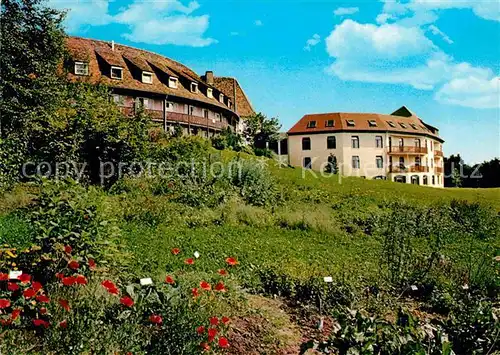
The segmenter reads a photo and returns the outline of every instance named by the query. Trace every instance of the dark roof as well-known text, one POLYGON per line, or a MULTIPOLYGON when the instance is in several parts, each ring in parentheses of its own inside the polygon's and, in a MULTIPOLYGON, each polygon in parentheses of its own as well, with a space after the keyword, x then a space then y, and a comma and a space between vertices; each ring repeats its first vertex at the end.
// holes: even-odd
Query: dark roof
MULTIPOLYGON (((322 133, 345 131, 392 132, 397 133, 428 136, 438 140, 443 141, 432 129, 433 127, 425 123, 414 114, 408 117, 401 115, 390 114, 392 115, 371 113, 344 113, 338 112, 336 113, 309 114, 302 117, 288 132, 289 135, 299 134, 322 133), (308 127, 310 121, 316 121, 315 127, 308 127), (334 121, 333 127, 328 125, 328 121, 334 121), (354 125, 349 125, 347 121, 353 121, 354 125), (400 123, 404 124, 407 128, 403 128, 400 123), (370 125, 371 120, 376 125, 370 125), (394 127, 390 125, 392 123, 394 127)), ((395 111, 401 114, 405 112, 400 110, 395 111)))
POLYGON ((236 110, 238 114, 242 117, 249 116, 253 115, 255 112, 248 98, 236 79, 229 77, 214 77, 214 86, 222 92, 225 96, 229 97, 236 106, 236 110), (236 93, 236 99, 234 98, 236 93))

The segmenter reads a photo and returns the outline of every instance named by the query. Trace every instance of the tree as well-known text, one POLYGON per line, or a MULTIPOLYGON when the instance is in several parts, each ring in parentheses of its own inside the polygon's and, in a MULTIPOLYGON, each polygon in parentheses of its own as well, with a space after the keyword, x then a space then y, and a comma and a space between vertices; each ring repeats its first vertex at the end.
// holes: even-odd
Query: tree
POLYGON ((454 187, 461 187, 462 185, 462 178, 461 178, 459 170, 456 168, 454 168, 451 175, 451 182, 454 187))
POLYGON ((257 113, 251 116, 245 117, 245 122, 246 126, 244 132, 245 137, 250 144, 251 144, 253 148, 266 148, 266 143, 277 141, 279 134, 279 130, 281 129, 281 125, 276 117, 269 118, 265 115, 261 113, 257 113))

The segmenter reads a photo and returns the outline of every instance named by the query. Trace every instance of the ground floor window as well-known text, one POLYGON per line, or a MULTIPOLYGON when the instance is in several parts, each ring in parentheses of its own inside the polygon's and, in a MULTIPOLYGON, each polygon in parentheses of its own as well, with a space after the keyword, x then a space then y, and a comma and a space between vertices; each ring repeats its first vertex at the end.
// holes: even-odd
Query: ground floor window
POLYGON ((417 175, 413 175, 411 178, 411 183, 414 184, 419 185, 419 176, 417 175))
POLYGON ((435 177, 433 174, 432 179, 432 185, 435 185, 435 177))
POLYGON ((423 176, 423 185, 428 185, 428 178, 425 174, 425 176, 423 176))
POLYGON ((395 182, 404 183, 406 183, 406 176, 398 175, 399 176, 395 176, 394 179, 395 182))
POLYGON ((383 157, 381 156, 377 156, 376 159, 376 165, 378 169, 382 169, 383 167, 383 157))
POLYGON ((307 169, 310 169, 311 167, 311 158, 309 157, 304 157, 303 162, 303 167, 307 169))
POLYGON ((359 169, 360 167, 360 161, 359 156, 353 156, 352 159, 352 167, 355 169, 359 169))

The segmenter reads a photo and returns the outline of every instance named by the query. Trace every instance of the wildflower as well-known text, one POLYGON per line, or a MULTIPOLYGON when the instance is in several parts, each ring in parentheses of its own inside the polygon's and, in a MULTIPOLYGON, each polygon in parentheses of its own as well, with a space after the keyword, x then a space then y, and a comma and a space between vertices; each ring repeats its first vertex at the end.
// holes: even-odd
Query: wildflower
POLYGON ((151 314, 153 315, 150 315, 149 319, 151 323, 156 324, 162 324, 162 317, 159 315, 151 314))
POLYGON ((64 274, 62 273, 56 273, 55 275, 57 279, 63 280, 62 279, 64 278, 64 274))
POLYGON ((42 284, 39 282, 35 281, 32 283, 32 287, 36 292, 42 289, 42 284))
POLYGON ((196 330, 199 335, 200 333, 200 335, 204 333, 205 329, 205 327, 203 326, 198 326, 196 330))
POLYGON ((16 283, 9 282, 7 286, 7 289, 10 291, 14 292, 18 290, 19 289, 19 285, 16 283))
POLYGON ((120 292, 119 291, 115 284, 110 280, 105 280, 100 284, 105 288, 106 288, 109 293, 112 294, 116 295, 120 292))
POLYGON ((9 279, 9 275, 5 273, 0 273, 0 281, 7 281, 9 279))
POLYGON ((185 260, 185 264, 189 265, 193 265, 194 264, 194 260, 193 258, 189 258, 185 260))
POLYGON ((201 281, 200 283, 200 287, 204 290, 209 291, 211 290, 211 286, 208 282, 204 281, 201 281))
POLYGON ((71 260, 68 264, 68 267, 74 270, 76 270, 80 267, 79 263, 75 260, 71 260))
POLYGON ((222 348, 227 348, 229 347, 229 343, 227 339, 228 338, 223 337, 220 337, 218 341, 218 345, 222 348))
POLYGON ((64 299, 61 299, 58 301, 62 308, 69 312, 70 310, 69 302, 68 301, 64 299))
POLYGON ((28 299, 32 297, 36 294, 36 292, 33 288, 29 288, 25 290, 24 290, 23 294, 26 299, 28 299))
POLYGON ((217 334, 217 329, 213 328, 209 328, 208 331, 208 342, 212 342, 217 334))
POLYGON ((67 328, 67 320, 64 320, 59 323, 59 327, 64 329, 67 328))
POLYGON ((32 277, 28 274, 22 274, 18 276, 18 280, 22 281, 21 282, 21 283, 25 284, 30 282, 31 278, 32 277))
POLYGON ((124 296, 120 299, 120 303, 127 307, 132 307, 134 304, 134 302, 132 298, 128 296, 124 296))
POLYGON ((171 253, 174 255, 178 255, 180 253, 180 249, 178 248, 173 248, 172 250, 171 248, 171 253))
POLYGON ((225 316, 223 316, 221 320, 223 324, 228 324, 230 322, 230 318, 229 318, 225 316))
POLYGON ((40 308, 40 314, 44 315, 45 314, 47 313, 47 309, 45 307, 41 307, 43 308, 40 308))
POLYGON ((49 303, 50 301, 49 297, 48 297, 45 295, 38 295, 36 298, 37 301, 43 303, 49 303))
POLYGON ((10 307, 11 303, 10 300, 6 299, 0 299, 0 309, 2 309, 10 307))
POLYGON ((224 269, 219 269, 218 272, 220 275, 224 276, 228 274, 226 270, 224 269))
POLYGON ((15 309, 12 311, 11 318, 13 320, 14 320, 18 318, 21 313, 21 309, 15 309))
POLYGON ((219 321, 217 317, 211 317, 210 320, 210 324, 214 326, 217 326, 219 323, 219 321))
POLYGON ((75 284, 76 282, 76 278, 72 276, 67 276, 69 277, 64 277, 62 278, 62 282, 64 286, 71 286, 75 284))
POLYGON ((214 289, 217 291, 222 292, 226 292, 225 286, 223 282, 221 281, 220 281, 215 285, 214 289))
POLYGON ((70 254, 72 251, 72 247, 68 245, 67 244, 64 248, 64 252, 68 254, 70 254))
POLYGON ((9 326, 12 322, 12 320, 10 319, 0 319, 0 324, 3 326, 9 326))
POLYGON ((228 257, 227 259, 226 257, 226 263, 231 266, 234 266, 240 263, 236 260, 236 259, 232 257, 228 257))
POLYGON ((38 327, 38 326, 42 326, 46 328, 48 328, 50 324, 46 321, 42 319, 34 319, 33 322, 34 325, 38 327))
POLYGON ((192 291, 191 289, 193 297, 195 298, 199 296, 198 289, 199 288, 192 288, 192 291))
POLYGON ((167 275, 165 279, 165 282, 172 285, 175 284, 175 281, 172 276, 168 275, 167 275))
POLYGON ((195 251, 193 255, 194 255, 195 258, 199 258, 200 257, 200 253, 197 251, 195 251))
POLYGON ((88 259, 88 265, 90 269, 90 270, 94 270, 96 268, 96 264, 94 260, 95 259, 88 259))
POLYGON ((86 285, 88 282, 85 276, 81 275, 77 275, 75 279, 75 282, 80 285, 86 285))
POLYGON ((203 343, 200 343, 200 346, 203 351, 209 351, 210 349, 210 345, 205 342, 201 342, 203 343))

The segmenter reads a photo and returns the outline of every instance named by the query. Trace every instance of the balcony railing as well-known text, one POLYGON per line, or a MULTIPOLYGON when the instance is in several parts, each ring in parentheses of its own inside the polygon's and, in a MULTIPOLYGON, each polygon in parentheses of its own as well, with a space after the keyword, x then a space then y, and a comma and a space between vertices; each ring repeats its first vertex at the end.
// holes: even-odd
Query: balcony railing
POLYGON ((410 166, 392 165, 394 166, 389 166, 389 172, 392 173, 425 173, 429 172, 429 168, 425 166, 415 166, 417 165, 410 166))
POLYGON ((441 174, 443 173, 443 167, 435 167, 434 169, 436 173, 441 174))
POLYGON ((400 153, 409 154, 427 154, 427 150, 428 151, 426 147, 408 146, 392 146, 390 147, 389 148, 389 153, 396 154, 400 153))
POLYGON ((434 151, 434 156, 437 157, 443 157, 443 151, 437 150, 434 151))

